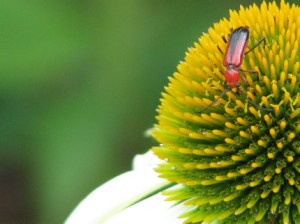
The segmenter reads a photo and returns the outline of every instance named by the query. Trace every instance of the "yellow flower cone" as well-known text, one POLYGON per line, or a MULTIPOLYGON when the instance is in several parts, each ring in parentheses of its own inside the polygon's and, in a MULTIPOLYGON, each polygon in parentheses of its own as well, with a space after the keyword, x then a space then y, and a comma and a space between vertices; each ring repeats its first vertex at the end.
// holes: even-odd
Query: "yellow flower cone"
POLYGON ((254 4, 248 8, 241 7, 239 11, 230 11, 229 19, 224 18, 202 35, 192 48, 188 49, 185 59, 181 62, 162 95, 161 104, 158 109, 157 123, 153 134, 161 146, 151 148, 153 152, 164 161, 156 171, 164 178, 181 186, 174 190, 164 192, 169 196, 168 200, 173 200, 190 206, 190 211, 180 215, 185 219, 185 223, 192 223, 216 221, 227 224, 264 223, 300 223, 300 99, 300 76, 299 72, 300 58, 298 47, 300 40, 300 7, 281 1, 279 6, 274 2, 268 3, 264 2, 259 6, 254 4), (243 73, 248 83, 240 80, 242 90, 250 99, 261 107, 273 109, 273 111, 266 111, 254 106, 234 89, 228 92, 212 106, 201 113, 197 113, 207 106, 227 88, 223 73, 226 68, 222 65, 228 37, 232 30, 241 26, 248 26, 250 31, 248 50, 264 36, 267 44, 261 44, 244 57, 241 70, 257 70, 259 75, 248 73, 243 73))

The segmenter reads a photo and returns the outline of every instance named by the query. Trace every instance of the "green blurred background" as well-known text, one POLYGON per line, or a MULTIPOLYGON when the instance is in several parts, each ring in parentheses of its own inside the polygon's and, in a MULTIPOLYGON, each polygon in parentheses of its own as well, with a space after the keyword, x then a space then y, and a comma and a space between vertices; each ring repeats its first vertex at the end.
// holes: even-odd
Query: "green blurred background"
POLYGON ((152 140, 144 137, 143 133, 155 123, 156 108, 159 103, 160 93, 167 82, 167 77, 172 75, 179 61, 184 59, 184 53, 202 33, 223 17, 228 17, 228 9, 238 9, 239 4, 248 5, 254 1, 247 0, 241 1, 231 0, 226 1, 212 0, 208 1, 192 0, 145 1, 62 0, 26 1, 10 0, 2 0, 0 4, 0 69, 1 73, 0 90, 1 147, 0 154, 0 223, 62 223, 77 203, 96 187, 113 177, 131 168, 131 160, 135 154, 144 152, 156 143, 152 140))

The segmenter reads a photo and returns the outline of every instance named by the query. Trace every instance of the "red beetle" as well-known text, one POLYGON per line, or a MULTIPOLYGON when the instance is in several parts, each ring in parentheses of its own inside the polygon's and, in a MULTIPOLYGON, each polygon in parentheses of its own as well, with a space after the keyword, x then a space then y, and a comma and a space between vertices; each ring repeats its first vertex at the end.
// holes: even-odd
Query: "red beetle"
POLYGON ((243 72, 256 73, 258 76, 258 72, 254 70, 242 70, 241 71, 240 67, 243 61, 243 56, 251 51, 259 45, 262 41, 266 41, 264 37, 259 40, 251 49, 246 52, 245 51, 248 44, 249 38, 249 28, 246 26, 245 26, 234 29, 228 38, 228 42, 223 62, 223 64, 226 68, 224 74, 226 82, 229 88, 224 91, 210 104, 206 107, 200 111, 195 113, 201 113, 207 109, 211 106, 227 92, 231 90, 232 88, 236 88, 250 103, 263 110, 268 111, 273 111, 273 109, 264 108, 255 103, 250 99, 246 95, 239 87, 241 85, 239 81, 241 76, 245 82, 248 83, 245 77, 240 73, 243 72))

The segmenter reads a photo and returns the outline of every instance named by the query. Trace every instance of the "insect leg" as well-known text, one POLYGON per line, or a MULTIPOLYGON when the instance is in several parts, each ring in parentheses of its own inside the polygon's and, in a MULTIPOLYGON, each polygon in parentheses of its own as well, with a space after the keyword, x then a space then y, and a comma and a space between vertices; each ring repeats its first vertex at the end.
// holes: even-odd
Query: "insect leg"
POLYGON ((241 89, 237 87, 238 92, 242 94, 249 102, 257 107, 262 110, 269 111, 273 111, 273 109, 270 109, 262 107, 255 103, 249 98, 247 96, 241 89))
POLYGON ((266 44, 265 37, 262 37, 253 47, 244 53, 246 55, 247 54, 253 50, 263 41, 264 41, 264 46, 266 44))
MULTIPOLYGON (((260 81, 259 76, 259 75, 258 71, 254 70, 241 70, 239 71, 250 73, 256 73, 258 81, 259 79, 260 81)), ((242 77, 245 79, 243 76, 242 77)))
POLYGON ((195 114, 198 114, 203 112, 210 107, 215 103, 217 102, 217 100, 223 97, 225 93, 231 90, 231 88, 227 88, 229 89, 224 90, 213 102, 201 110, 202 111, 195 112, 195 114))
POLYGON ((241 74, 240 74, 242 78, 247 85, 249 85, 249 84, 246 78, 241 74))
POLYGON ((225 37, 223 36, 222 35, 222 40, 223 40, 226 45, 227 43, 227 41, 225 37))
POLYGON ((217 47, 221 54, 223 54, 223 53, 219 46, 217 44, 217 47))

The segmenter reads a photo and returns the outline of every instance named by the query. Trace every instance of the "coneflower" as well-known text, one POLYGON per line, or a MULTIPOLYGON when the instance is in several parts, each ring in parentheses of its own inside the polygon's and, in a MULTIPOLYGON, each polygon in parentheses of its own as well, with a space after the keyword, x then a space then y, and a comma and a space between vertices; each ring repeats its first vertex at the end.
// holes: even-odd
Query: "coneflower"
POLYGON ((254 4, 248 8, 241 7, 239 11, 230 11, 229 19, 224 18, 202 35, 192 48, 189 48, 184 61, 179 64, 169 84, 162 95, 161 104, 158 109, 157 124, 152 134, 161 145, 151 149, 164 162, 155 170, 164 178, 179 185, 173 189, 165 192, 169 199, 185 204, 189 211, 181 215, 185 223, 192 223, 216 221, 220 223, 300 223, 300 134, 300 76, 299 72, 300 58, 298 47, 300 40, 300 7, 281 1, 279 8, 275 2, 269 3, 263 2, 260 7, 254 4), (222 63, 226 49, 228 36, 231 30, 242 26, 249 26, 250 33, 248 49, 264 36, 266 41, 244 57, 241 70, 258 70, 258 77, 254 74, 244 73, 247 83, 242 80, 240 88, 250 100, 265 108, 272 108, 274 111, 266 111, 254 106, 234 89, 228 92, 209 108, 201 113, 197 113, 207 106, 227 88, 223 73, 225 69, 222 63))

